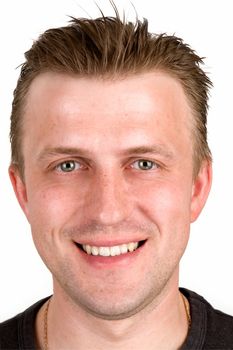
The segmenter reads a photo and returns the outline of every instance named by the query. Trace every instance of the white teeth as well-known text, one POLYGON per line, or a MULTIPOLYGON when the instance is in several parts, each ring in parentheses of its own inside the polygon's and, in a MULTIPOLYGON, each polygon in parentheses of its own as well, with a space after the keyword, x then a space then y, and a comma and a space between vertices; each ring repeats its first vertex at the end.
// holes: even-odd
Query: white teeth
POLYGON ((93 246, 92 248, 91 246, 91 254, 96 256, 99 255, 99 249, 97 247, 93 246))
POLYGON ((128 247, 129 252, 133 252, 135 248, 135 243, 130 243, 129 242, 128 247))
POLYGON ((121 255, 122 254, 124 254, 128 252, 127 244, 124 244, 120 246, 121 255))
POLYGON ((84 251, 89 255, 93 254, 92 255, 96 256, 98 255, 107 257, 108 256, 115 256, 123 254, 125 254, 128 252, 132 252, 138 248, 139 243, 137 242, 131 242, 131 243, 108 247, 99 247, 87 245, 82 245, 84 251))
POLYGON ((99 255, 104 256, 109 256, 110 254, 110 249, 107 247, 100 247, 99 250, 99 255))
POLYGON ((118 246, 114 246, 110 248, 111 256, 116 256, 121 254, 120 247, 118 246))
POLYGON ((90 245, 86 245, 84 249, 87 253, 88 254, 90 255, 91 253, 91 246, 90 245))

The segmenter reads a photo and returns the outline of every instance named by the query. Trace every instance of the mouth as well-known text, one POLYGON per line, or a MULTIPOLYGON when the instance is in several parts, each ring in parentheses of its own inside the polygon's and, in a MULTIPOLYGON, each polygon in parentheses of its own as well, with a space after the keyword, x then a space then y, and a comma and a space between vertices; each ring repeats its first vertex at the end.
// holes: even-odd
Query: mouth
POLYGON ((82 244, 76 243, 76 246, 88 255, 99 256, 106 257, 110 257, 117 256, 129 253, 131 253, 138 249, 145 244, 146 240, 141 240, 143 241, 132 242, 111 246, 94 246, 87 244, 82 244))

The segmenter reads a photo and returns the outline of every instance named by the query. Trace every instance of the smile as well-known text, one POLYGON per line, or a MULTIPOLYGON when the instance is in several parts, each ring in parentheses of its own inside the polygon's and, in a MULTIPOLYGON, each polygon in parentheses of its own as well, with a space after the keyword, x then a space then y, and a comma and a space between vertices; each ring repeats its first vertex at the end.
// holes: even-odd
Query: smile
POLYGON ((139 242, 132 242, 125 244, 118 245, 112 246, 100 246, 100 247, 88 245, 88 244, 79 245, 83 251, 87 253, 88 255, 101 256, 107 257, 110 256, 117 256, 131 252, 135 251, 138 248, 146 241, 141 241, 139 242))

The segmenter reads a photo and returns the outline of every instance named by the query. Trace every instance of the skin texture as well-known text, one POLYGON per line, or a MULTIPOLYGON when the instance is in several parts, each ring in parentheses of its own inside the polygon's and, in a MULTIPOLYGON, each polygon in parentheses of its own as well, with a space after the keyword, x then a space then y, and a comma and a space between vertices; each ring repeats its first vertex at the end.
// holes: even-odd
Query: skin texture
MULTIPOLYGON (((75 322, 76 316, 86 324, 85 333, 92 326, 107 339, 124 339, 124 328, 137 330, 137 322, 143 314, 144 320, 152 321, 173 337, 173 344, 181 344, 187 334, 187 324, 185 320, 185 312, 178 293, 179 262, 189 239, 190 223, 196 220, 204 205, 209 192, 211 181, 211 165, 204 161, 197 177, 193 179, 192 114, 187 99, 179 82, 164 73, 155 72, 114 80, 91 79, 52 73, 44 73, 37 77, 30 87, 24 119, 24 132, 22 148, 25 162, 24 182, 14 167, 10 167, 10 176, 20 204, 31 226, 34 242, 41 257, 53 274, 54 284, 54 294, 50 315, 59 330, 59 307, 70 321, 69 332, 77 326, 75 322), (108 246, 144 240, 145 244, 133 253, 129 253, 113 258, 97 258, 85 255, 74 243, 108 246), (65 163, 76 168, 70 172, 64 172, 60 166, 65 163), (140 160, 147 160, 148 170, 140 169, 140 160), (171 332, 175 321, 177 326, 176 331, 171 332), (116 321, 122 331, 116 331, 116 321)), ((150 349, 150 344, 169 345, 169 341, 153 333, 147 336, 155 342, 137 348, 150 349)), ((139 332, 144 333, 142 324, 139 332)), ((57 333, 52 327, 51 334, 57 333)), ((71 336, 76 337, 78 331, 71 336)), ((88 349, 93 349, 89 343, 88 349)))

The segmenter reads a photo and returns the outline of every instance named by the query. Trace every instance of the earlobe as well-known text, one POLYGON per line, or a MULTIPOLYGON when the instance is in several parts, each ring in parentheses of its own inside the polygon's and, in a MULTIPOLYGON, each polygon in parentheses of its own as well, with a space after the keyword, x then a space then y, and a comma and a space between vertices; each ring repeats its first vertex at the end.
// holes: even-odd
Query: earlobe
POLYGON ((15 194, 20 205, 28 220, 28 203, 26 187, 18 168, 19 167, 13 166, 15 165, 10 165, 9 170, 9 174, 10 178, 15 194))
POLYGON ((194 180, 193 185, 192 191, 191 210, 191 222, 193 222, 197 219, 203 208, 205 204, 209 194, 211 186, 212 180, 212 163, 209 161, 203 161, 203 162, 198 174, 194 180))

